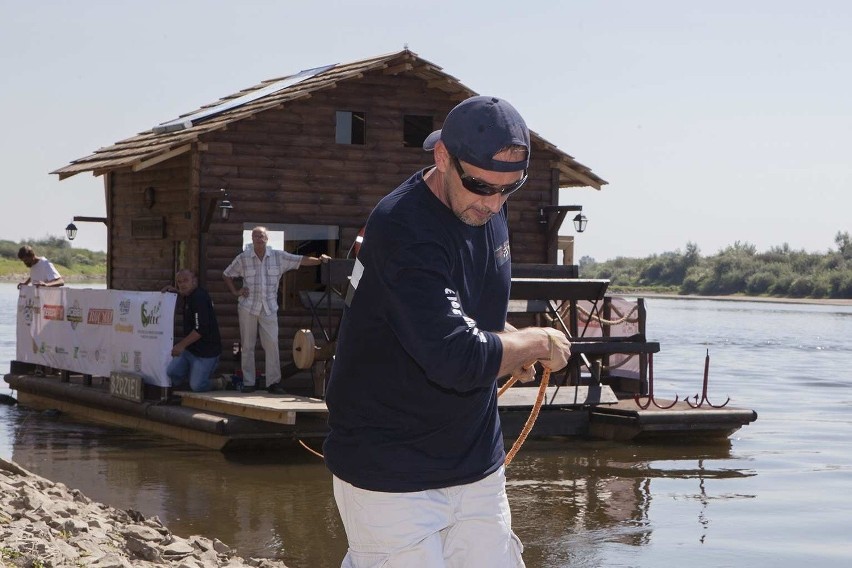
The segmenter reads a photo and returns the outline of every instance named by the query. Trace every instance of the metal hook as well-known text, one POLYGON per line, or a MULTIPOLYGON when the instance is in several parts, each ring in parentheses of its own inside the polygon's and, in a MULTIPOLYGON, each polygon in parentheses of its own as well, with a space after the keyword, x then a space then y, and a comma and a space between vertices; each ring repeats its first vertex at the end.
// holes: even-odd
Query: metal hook
POLYGON ((685 399, 688 405, 693 408, 701 407, 705 402, 712 408, 721 408, 727 405, 730 400, 730 396, 722 405, 715 405, 711 403, 707 397, 709 374, 709 349, 707 349, 705 360, 704 374, 703 381, 703 386, 700 401, 697 393, 693 398, 696 400, 696 404, 689 403, 689 396, 685 399))
POLYGON ((654 397, 653 376, 653 353, 648 353, 648 360, 649 373, 648 380, 648 401, 643 405, 640 401, 640 395, 634 395, 634 400, 641 410, 645 410, 649 408, 652 403, 658 408, 665 410, 673 407, 678 401, 678 396, 676 395, 674 400, 669 406, 663 406, 658 403, 654 397))

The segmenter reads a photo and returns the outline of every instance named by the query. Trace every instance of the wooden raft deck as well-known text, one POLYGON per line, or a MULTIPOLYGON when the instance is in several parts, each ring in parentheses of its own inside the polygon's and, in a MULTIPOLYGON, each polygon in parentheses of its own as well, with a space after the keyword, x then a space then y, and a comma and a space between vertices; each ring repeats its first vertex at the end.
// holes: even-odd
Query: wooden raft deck
MULTIPOLYGON (((212 391, 204 393, 180 392, 182 406, 274 423, 290 425, 296 424, 298 414, 323 415, 327 414, 327 406, 322 399, 291 394, 279 395, 256 391, 252 393, 241 393, 233 391, 212 391)), ((550 386, 545 393, 549 408, 562 409, 592 404, 617 404, 617 398, 608 386, 592 388, 586 386, 574 387, 560 387, 550 386)), ((533 405, 537 397, 538 388, 510 388, 498 400, 498 408, 508 410, 529 410, 533 405)))
MULTIPOLYGON (((181 406, 207 412, 289 426, 303 438, 314 437, 324 437, 326 430, 327 407, 324 401, 318 398, 288 394, 284 395, 270 394, 259 391, 252 393, 240 393, 232 391, 215 391, 204 393, 181 392, 181 406)), ((556 436, 573 436, 584 435, 588 424, 588 412, 580 409, 592 405, 617 403, 617 398, 609 386, 595 387, 551 387, 546 390, 545 406, 534 431, 537 435, 556 436)), ((509 439, 515 438, 522 428, 537 397, 538 388, 511 388, 502 395, 498 401, 505 436, 509 439)))
MULTIPOLYGON (((697 408, 692 407, 684 401, 677 402, 671 408, 661 409, 652 404, 646 409, 640 408, 633 399, 625 399, 612 406, 601 406, 594 408, 590 414, 589 433, 590 437, 621 441, 670 440, 681 438, 726 438, 740 428, 756 420, 758 415, 754 410, 725 406, 721 408, 714 408, 705 404, 697 408)), ((660 406, 668 406, 673 401, 657 399, 660 406)), ((643 405, 647 403, 647 398, 639 398, 643 405)))
MULTIPOLYGON (((111 396, 103 383, 61 382, 58 377, 10 374, 5 377, 22 405, 40 409, 55 408, 77 418, 148 431, 222 451, 263 448, 292 447, 301 440, 318 442, 327 434, 327 408, 323 400, 307 396, 270 394, 263 391, 248 393, 217 391, 206 393, 179 392, 180 404, 164 404, 158 401, 133 402, 111 396)), ((691 408, 683 401, 666 411, 652 406, 644 411, 632 400, 618 400, 609 387, 567 386, 551 387, 546 390, 546 400, 530 437, 589 437, 622 441, 661 440, 686 437, 723 438, 756 419, 755 411, 733 408, 691 408)), ((535 387, 515 388, 509 390, 498 400, 505 438, 509 441, 517 437, 529 415, 539 390, 535 387)))

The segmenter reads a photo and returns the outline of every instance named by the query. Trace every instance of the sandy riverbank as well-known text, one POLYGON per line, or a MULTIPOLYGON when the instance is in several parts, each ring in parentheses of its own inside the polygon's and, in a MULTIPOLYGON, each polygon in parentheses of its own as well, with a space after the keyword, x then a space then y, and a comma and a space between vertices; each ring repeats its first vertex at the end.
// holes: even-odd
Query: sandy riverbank
POLYGON ((196 536, 185 538, 172 534, 156 517, 146 518, 139 512, 131 510, 122 511, 91 500, 80 492, 36 475, 12 462, 0 459, 0 566, 33 567, 37 566, 111 568, 167 566, 186 568, 229 567, 287 568, 283 562, 265 559, 244 559, 236 556, 233 550, 219 540, 196 536))

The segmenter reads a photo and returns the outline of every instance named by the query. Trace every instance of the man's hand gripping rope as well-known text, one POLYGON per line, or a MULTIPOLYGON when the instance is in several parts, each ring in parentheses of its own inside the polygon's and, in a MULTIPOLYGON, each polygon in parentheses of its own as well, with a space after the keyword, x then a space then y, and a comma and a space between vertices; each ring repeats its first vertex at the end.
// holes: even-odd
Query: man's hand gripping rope
MULTIPOLYGON (((518 437, 507 454, 504 463, 505 467, 509 465, 525 441, 539 414, 549 382, 550 375, 552 370, 558 371, 565 367, 570 356, 570 343, 564 334, 553 328, 540 328, 548 336, 549 355, 548 359, 538 360, 542 364, 543 370, 536 400, 529 416, 518 437)), ((535 361, 529 365, 521 366, 520 373, 514 374, 498 391, 498 398, 517 381, 528 382, 535 377, 535 361)))

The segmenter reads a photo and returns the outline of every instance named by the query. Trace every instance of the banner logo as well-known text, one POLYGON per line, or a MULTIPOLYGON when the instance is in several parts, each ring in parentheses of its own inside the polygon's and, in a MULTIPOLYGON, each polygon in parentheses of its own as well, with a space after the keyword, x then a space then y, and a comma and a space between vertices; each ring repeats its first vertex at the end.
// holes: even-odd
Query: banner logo
POLYGON ((82 313, 82 309, 79 304, 79 302, 75 299, 72 305, 68 309, 66 317, 66 320, 70 322, 73 330, 76 330, 77 326, 83 321, 82 313))
POLYGON ((35 314, 39 311, 35 306, 32 298, 27 298, 25 305, 23 307, 23 312, 25 324, 29 327, 31 325, 35 314))
POLYGON ((96 325, 112 325, 113 321, 113 309, 96 308, 92 308, 88 310, 87 319, 87 324, 96 325))
POLYGON ((131 306, 131 299, 124 299, 119 302, 119 310, 122 321, 129 314, 131 306))
POLYGON ((45 304, 43 307, 43 315, 44 319, 49 320, 63 320, 65 315, 64 305, 53 305, 45 304))
POLYGON ((160 318, 160 312, 161 304, 157 303, 149 312, 147 308, 148 303, 147 301, 142 303, 140 311, 142 326, 147 327, 150 325, 157 325, 160 318))

